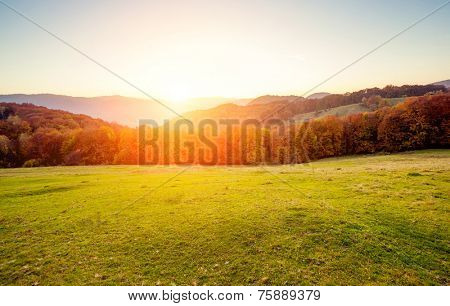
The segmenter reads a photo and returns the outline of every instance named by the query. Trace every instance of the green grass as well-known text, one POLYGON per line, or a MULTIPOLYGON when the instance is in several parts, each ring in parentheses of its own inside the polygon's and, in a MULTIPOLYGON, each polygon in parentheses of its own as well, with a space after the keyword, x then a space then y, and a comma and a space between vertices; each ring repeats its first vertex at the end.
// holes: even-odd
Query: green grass
POLYGON ((346 105, 328 109, 329 110, 324 110, 317 112, 312 112, 295 115, 293 119, 301 122, 313 119, 319 119, 328 116, 332 116, 341 117, 354 114, 367 112, 371 112, 372 110, 362 104, 358 103, 359 104, 354 104, 346 105))
MULTIPOLYGON (((293 117, 293 119, 300 122, 323 118, 327 116, 332 116, 341 117, 361 113, 370 112, 374 112, 370 108, 366 106, 361 103, 357 103, 355 104, 345 105, 332 108, 326 110, 322 110, 318 112, 312 112, 299 114, 293 117)), ((383 100, 385 100, 389 106, 393 107, 405 101, 407 98, 387 98, 383 100)))
POLYGON ((0 285, 250 285, 449 285, 450 223, 449 205, 450 175, 450 150, 436 150, 392 155, 361 156, 325 160, 306 165, 266 167, 290 186, 258 167, 193 167, 154 192, 149 192, 181 170, 177 167, 106 166, 102 167, 66 167, 0 170, 0 285))

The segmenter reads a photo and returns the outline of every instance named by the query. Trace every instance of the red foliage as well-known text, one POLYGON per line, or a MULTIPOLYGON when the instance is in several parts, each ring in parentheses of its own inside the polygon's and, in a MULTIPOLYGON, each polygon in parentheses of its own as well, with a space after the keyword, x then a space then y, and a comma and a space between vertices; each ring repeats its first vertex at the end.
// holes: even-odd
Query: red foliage
MULTIPOLYGON (((196 128, 186 126, 179 134, 165 133, 163 126, 155 129, 161 137, 157 141, 160 145, 159 151, 152 153, 156 158, 156 163, 172 163, 183 162, 207 164, 250 164, 264 161, 270 163, 298 163, 328 157, 352 154, 364 154, 382 151, 393 152, 431 148, 448 148, 450 144, 450 94, 438 94, 412 98, 393 108, 385 107, 376 111, 343 117, 329 117, 298 124, 272 126, 268 127, 255 120, 249 124, 215 130, 211 127, 201 131, 196 128), (163 148, 164 139, 169 139, 168 148, 163 148), (206 142, 204 132, 209 135, 206 142)), ((39 107, 29 104, 0 103, 0 167, 71 165, 117 164, 137 164, 138 154, 137 130, 81 115, 39 107)))

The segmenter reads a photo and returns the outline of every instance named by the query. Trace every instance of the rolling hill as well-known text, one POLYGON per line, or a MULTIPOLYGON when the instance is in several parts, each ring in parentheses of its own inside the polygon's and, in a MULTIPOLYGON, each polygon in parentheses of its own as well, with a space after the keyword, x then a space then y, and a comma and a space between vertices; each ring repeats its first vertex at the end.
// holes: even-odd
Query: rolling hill
POLYGON ((308 96, 307 99, 321 99, 329 95, 330 95, 330 93, 324 92, 318 92, 320 93, 315 93, 308 96))
POLYGON ((28 103, 53 109, 67 111, 76 114, 84 114, 96 118, 100 118, 104 120, 130 126, 137 126, 139 119, 152 119, 158 121, 167 118, 172 118, 174 114, 154 101, 120 96, 110 96, 94 97, 90 98, 48 94, 34 94, 32 95, 18 94, 12 95, 0 95, 0 102, 28 103))
MULTIPOLYGON (((132 127, 137 126, 140 119, 152 119, 158 122, 175 117, 176 115, 156 102, 148 99, 141 99, 121 96, 81 97, 75 97, 62 95, 46 94, 35 94, 31 95, 21 94, 13 94, 11 95, 0 95, 0 102, 30 103, 38 106, 42 106, 51 109, 67 111, 76 114, 82 114, 101 119, 110 122, 114 122, 132 127)), ((252 99, 238 99, 219 97, 192 98, 183 105, 181 110, 175 109, 180 112, 191 111, 197 109, 209 109, 216 106, 231 103, 239 105, 245 105, 252 99)))
POLYGON ((450 87, 450 79, 448 80, 442 81, 433 83, 432 85, 438 85, 445 86, 448 90, 450 87))
MULTIPOLYGON (((420 85, 388 86, 384 88, 370 88, 343 95, 338 94, 318 93, 311 95, 306 99, 299 96, 285 96, 267 95, 252 99, 238 99, 218 97, 198 98, 187 101, 179 112, 183 112, 185 117, 196 120, 205 118, 216 119, 224 118, 247 119, 259 119, 278 118, 286 120, 298 118, 300 114, 322 111, 343 106, 361 103, 362 98, 377 95, 387 99, 423 95, 429 92, 438 91, 446 91, 450 84, 450 80, 427 85, 420 85)), ((31 95, 19 94, 0 95, 0 102, 28 103, 53 109, 66 111, 76 114, 83 114, 110 122, 114 122, 132 127, 137 126, 140 119, 152 119, 158 122, 176 117, 174 113, 155 102, 147 99, 142 99, 120 96, 105 96, 88 98, 49 94, 35 94, 31 95)))
POLYGON ((301 100, 304 98, 297 96, 292 95, 290 96, 284 96, 268 95, 264 95, 266 96, 261 96, 257 98, 250 101, 247 105, 251 106, 252 105, 258 105, 267 104, 275 102, 285 102, 289 103, 294 101, 297 100, 301 100))
POLYGON ((215 119, 213 120, 222 119, 259 119, 263 118, 265 114, 268 114, 274 112, 283 105, 287 104, 287 102, 271 102, 273 103, 247 105, 243 106, 230 103, 226 104, 223 104, 213 108, 204 110, 199 110, 188 112, 183 114, 184 117, 193 121, 196 122, 202 119, 215 119))
POLYGON ((329 94, 321 93, 324 97, 316 99, 307 99, 296 96, 262 96, 253 100, 246 105, 225 104, 206 110, 198 110, 190 112, 184 114, 185 118, 197 121, 200 119, 248 119, 265 120, 273 118, 285 120, 296 120, 303 121, 328 115, 342 116, 362 112, 371 111, 366 107, 360 105, 364 98, 368 98, 372 96, 379 96, 385 99, 388 105, 392 106, 403 100, 405 97, 420 96, 439 91, 447 91, 443 85, 412 85, 394 86, 390 85, 383 88, 369 88, 347 94, 329 94))
MULTIPOLYGON (((359 104, 354 104, 346 105, 319 111, 315 112, 304 113, 296 115, 292 118, 296 121, 302 122, 311 120, 312 119, 317 119, 322 118, 328 116, 332 116, 341 117, 354 114, 374 111, 362 103, 357 103, 359 104)), ((391 99, 385 99, 388 106, 394 106, 406 100, 403 98, 393 98, 391 99)))

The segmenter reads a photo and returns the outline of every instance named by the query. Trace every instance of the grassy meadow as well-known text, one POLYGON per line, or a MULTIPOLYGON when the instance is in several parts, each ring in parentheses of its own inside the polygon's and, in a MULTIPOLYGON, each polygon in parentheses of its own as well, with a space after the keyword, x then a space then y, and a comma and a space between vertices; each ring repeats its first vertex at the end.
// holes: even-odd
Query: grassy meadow
POLYGON ((450 285, 450 201, 450 150, 429 150, 391 155, 358 156, 323 160, 306 165, 254 167, 191 167, 163 186, 159 187, 183 168, 178 167, 110 166, 0 169, 0 285, 450 285))

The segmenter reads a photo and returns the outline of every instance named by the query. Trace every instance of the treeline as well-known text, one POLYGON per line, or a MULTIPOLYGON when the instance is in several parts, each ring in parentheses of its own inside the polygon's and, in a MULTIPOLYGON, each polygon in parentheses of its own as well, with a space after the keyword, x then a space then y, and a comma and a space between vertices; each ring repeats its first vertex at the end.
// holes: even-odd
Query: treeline
POLYGON ((357 114, 345 117, 327 117, 302 123, 292 123, 280 120, 261 122, 257 120, 241 121, 225 121, 225 127, 218 126, 215 120, 206 120, 195 126, 190 126, 189 122, 183 122, 175 129, 165 131, 165 126, 134 129, 88 117, 26 104, 0 103, 0 167, 23 167, 69 165, 133 164, 142 163, 164 164, 177 163, 214 164, 256 164, 262 162, 277 164, 300 163, 327 157, 378 152, 395 152, 431 148, 449 148, 450 134, 450 94, 445 93, 410 98, 395 107, 384 107, 372 112, 357 114))
POLYGON ((279 107, 279 110, 275 112, 269 110, 261 115, 261 119, 276 118, 286 120, 298 114, 306 113, 324 110, 341 106, 360 103, 364 100, 374 96, 378 96, 385 99, 421 96, 431 93, 446 93, 447 91, 446 87, 441 85, 409 85, 397 86, 389 85, 383 88, 371 88, 345 94, 332 94, 320 99, 314 99, 310 100, 300 99, 283 107, 279 107))

